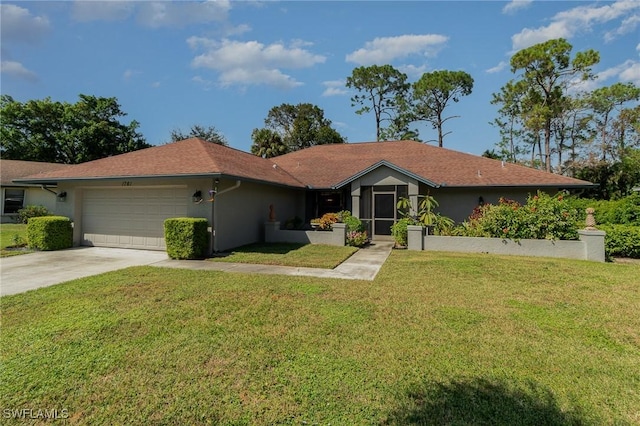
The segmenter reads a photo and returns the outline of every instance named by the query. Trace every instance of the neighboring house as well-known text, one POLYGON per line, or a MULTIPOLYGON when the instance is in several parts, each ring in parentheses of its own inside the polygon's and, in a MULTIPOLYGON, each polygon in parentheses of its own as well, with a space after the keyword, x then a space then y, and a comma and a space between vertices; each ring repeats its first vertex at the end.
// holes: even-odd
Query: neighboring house
POLYGON ((53 163, 13 160, 3 160, 0 160, 0 186, 2 199, 0 207, 1 217, 1 223, 12 223, 16 222, 18 216, 17 212, 24 207, 30 205, 42 205, 52 212, 56 206, 56 198, 57 194, 55 181, 44 181, 38 184, 14 183, 14 179, 49 171, 57 170, 61 170, 70 166, 68 165, 53 163))
POLYGON ((208 219, 211 229, 211 249, 220 251, 262 240, 271 205, 277 219, 282 222, 297 216, 306 222, 325 213, 347 209, 364 221, 374 239, 389 237, 391 224, 397 219, 396 203, 400 197, 408 197, 417 205, 420 195, 431 194, 440 202, 440 212, 460 222, 466 219, 475 207, 483 202, 496 203, 501 196, 523 201, 527 195, 539 189, 554 193, 562 189, 577 189, 593 186, 589 182, 411 141, 359 143, 317 146, 270 159, 265 159, 231 148, 194 138, 76 165, 71 168, 20 179, 23 183, 37 184, 55 182, 67 195, 65 200, 57 200, 55 212, 73 219, 75 244, 164 250, 163 221, 170 217, 202 217, 208 219))

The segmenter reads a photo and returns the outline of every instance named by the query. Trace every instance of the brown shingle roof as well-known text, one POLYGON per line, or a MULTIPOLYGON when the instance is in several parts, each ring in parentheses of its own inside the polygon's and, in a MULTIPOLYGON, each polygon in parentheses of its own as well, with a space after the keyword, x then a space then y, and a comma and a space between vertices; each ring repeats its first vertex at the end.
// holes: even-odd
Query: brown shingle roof
POLYGON ((274 162, 308 186, 316 188, 332 188, 348 182, 361 171, 380 164, 389 164, 418 177, 424 182, 431 182, 439 186, 455 187, 530 186, 584 187, 592 185, 587 182, 522 166, 433 146, 414 141, 392 141, 388 142, 355 143, 318 146, 273 158, 274 162))
POLYGON ((29 161, 1 159, 0 162, 0 182, 2 186, 16 185, 12 180, 31 175, 37 175, 41 173, 57 170, 70 169, 72 165, 53 163, 29 161))
POLYGON ((59 180, 79 180, 109 178, 164 177, 222 175, 238 178, 242 178, 301 188, 301 183, 283 170, 274 166, 270 161, 242 151, 205 141, 197 137, 186 140, 136 151, 75 165, 72 169, 51 172, 37 177, 59 180))
POLYGON ((317 146, 270 159, 264 159, 242 151, 208 142, 197 138, 186 140, 136 151, 55 170, 28 177, 33 182, 117 178, 198 176, 219 175, 261 181, 293 187, 332 188, 341 186, 351 181, 363 171, 382 165, 386 165, 412 175, 423 182, 439 186, 455 187, 528 186, 583 187, 592 185, 587 182, 522 166, 437 147, 414 141, 371 142, 317 146))

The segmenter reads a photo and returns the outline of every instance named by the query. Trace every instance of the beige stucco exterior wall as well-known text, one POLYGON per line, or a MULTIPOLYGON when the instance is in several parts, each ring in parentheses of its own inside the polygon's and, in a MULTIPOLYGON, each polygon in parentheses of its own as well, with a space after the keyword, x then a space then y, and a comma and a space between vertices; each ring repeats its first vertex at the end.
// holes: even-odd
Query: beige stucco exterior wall
POLYGON ((269 220, 270 205, 273 205, 276 220, 283 222, 295 216, 304 217, 305 200, 304 191, 289 188, 273 186, 250 182, 241 182, 240 186, 227 192, 221 192, 233 187, 236 181, 224 181, 219 188, 220 194, 216 197, 214 217, 215 236, 214 241, 214 251, 221 251, 264 240, 264 223, 269 220))
MULTIPOLYGON (((36 205, 36 206, 41 205, 51 212, 56 213, 56 196, 52 193, 45 190, 40 187, 24 187, 13 186, 9 187, 2 187, 0 205, 0 213, 4 212, 4 200, 5 198, 4 189, 21 189, 25 191, 25 197, 23 205, 25 206, 36 205)), ((9 215, 1 214, 1 223, 14 223, 18 216, 14 214, 9 215)), ((52 191, 60 192, 55 188, 52 189, 52 191)))
POLYGON ((57 214, 70 217, 74 223, 74 244, 79 246, 82 236, 82 204, 83 192, 89 189, 108 188, 120 188, 124 190, 131 188, 142 188, 179 187, 188 201, 187 216, 207 218, 213 233, 211 246, 212 250, 221 251, 263 240, 264 236, 264 222, 269 218, 269 206, 273 204, 277 219, 284 221, 294 216, 304 216, 304 191, 245 181, 241 182, 239 187, 232 189, 236 184, 236 180, 226 179, 220 180, 217 186, 218 193, 213 202, 209 202, 209 190, 216 186, 213 178, 154 179, 142 178, 140 179, 76 182, 59 183, 58 191, 67 191, 66 201, 57 201, 56 208, 57 214), (198 189, 202 194, 204 200, 200 203, 194 203, 191 198, 198 189))
POLYGON ((187 216, 192 217, 199 217, 206 218, 211 225, 212 210, 212 203, 205 201, 197 205, 191 201, 193 193, 198 190, 202 191, 204 199, 208 198, 207 191, 213 186, 212 179, 198 178, 185 178, 183 179, 138 179, 76 182, 66 182, 59 183, 58 192, 67 191, 67 198, 63 201, 57 200, 55 210, 57 214, 71 218, 74 223, 74 245, 80 245, 82 234, 82 210, 83 192, 87 190, 105 188, 126 190, 135 188, 140 189, 149 188, 176 187, 183 192, 188 205, 187 216))

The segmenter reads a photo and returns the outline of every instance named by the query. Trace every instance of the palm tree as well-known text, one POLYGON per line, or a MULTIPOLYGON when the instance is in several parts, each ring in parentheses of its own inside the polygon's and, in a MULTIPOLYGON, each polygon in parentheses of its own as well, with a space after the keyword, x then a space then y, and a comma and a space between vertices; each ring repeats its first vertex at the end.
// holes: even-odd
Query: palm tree
POLYGON ((264 158, 270 158, 287 153, 289 150, 278 133, 272 130, 265 128, 254 129, 252 135, 253 143, 251 147, 251 153, 264 158))

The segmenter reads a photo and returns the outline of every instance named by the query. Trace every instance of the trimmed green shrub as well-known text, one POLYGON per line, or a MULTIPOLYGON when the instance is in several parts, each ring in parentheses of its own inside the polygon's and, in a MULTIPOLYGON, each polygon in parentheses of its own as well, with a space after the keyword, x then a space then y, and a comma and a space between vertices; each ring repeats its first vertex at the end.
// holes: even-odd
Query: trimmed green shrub
POLYGON ((73 246, 73 230, 70 218, 59 216, 43 216, 41 217, 33 217, 28 220, 26 233, 29 248, 48 251, 70 248, 73 246))
POLYGON ((51 214, 45 206, 39 205, 29 205, 17 211, 18 215, 18 222, 20 223, 27 224, 30 218, 35 217, 50 216, 51 214))
POLYGON ((640 258, 640 226, 626 225, 604 225, 602 226, 598 226, 599 229, 606 232, 605 241, 605 252, 606 256, 609 260, 613 257, 619 257, 640 258))
POLYGON ((397 246, 407 246, 408 242, 408 225, 412 225, 417 224, 415 220, 406 217, 399 220, 391 226, 391 232, 397 246))
POLYGON ((354 216, 348 216, 343 218, 343 223, 345 223, 347 228, 347 231, 359 232, 363 232, 365 230, 362 221, 358 218, 354 216))
POLYGON ((616 200, 602 200, 584 199, 571 197, 568 202, 575 208, 579 210, 580 218, 583 222, 586 216, 585 210, 589 207, 594 208, 595 214, 596 224, 626 224, 640 226, 640 193, 635 193, 624 198, 616 200))
POLYGON ((205 257, 208 246, 208 223, 206 219, 202 218, 170 218, 165 220, 164 225, 164 230, 166 249, 169 257, 173 259, 196 259, 205 257))

